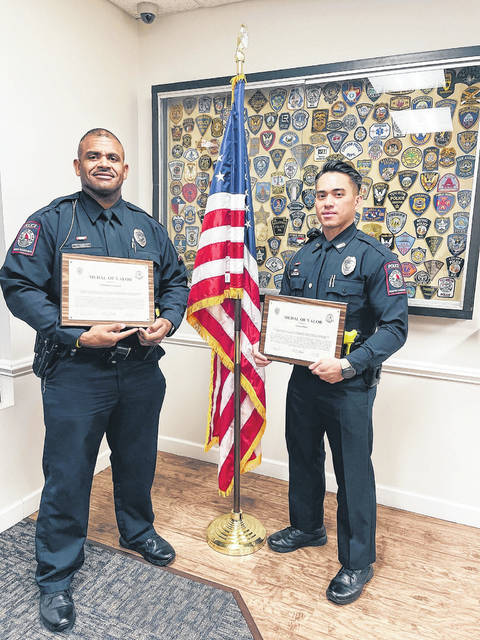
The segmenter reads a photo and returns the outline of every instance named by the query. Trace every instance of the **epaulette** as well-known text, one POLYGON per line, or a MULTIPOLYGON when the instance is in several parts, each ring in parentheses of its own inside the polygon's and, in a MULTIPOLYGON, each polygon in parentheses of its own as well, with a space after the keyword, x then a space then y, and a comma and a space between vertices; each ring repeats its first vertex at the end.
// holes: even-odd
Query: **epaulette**
POLYGON ((371 246, 375 249, 383 256, 391 259, 392 253, 389 249, 375 238, 367 234, 360 230, 357 230, 356 238, 361 241, 362 241, 371 246))
POLYGON ((50 202, 49 204, 38 210, 33 214, 37 216, 48 211, 54 209, 63 202, 71 202, 79 198, 81 192, 76 192, 69 195, 59 197, 50 202))
POLYGON ((149 215, 145 210, 138 206, 130 202, 124 200, 125 204, 129 209, 149 215))
POLYGON ((312 227, 307 233, 307 239, 305 244, 310 242, 318 238, 322 233, 320 229, 316 227, 312 227))

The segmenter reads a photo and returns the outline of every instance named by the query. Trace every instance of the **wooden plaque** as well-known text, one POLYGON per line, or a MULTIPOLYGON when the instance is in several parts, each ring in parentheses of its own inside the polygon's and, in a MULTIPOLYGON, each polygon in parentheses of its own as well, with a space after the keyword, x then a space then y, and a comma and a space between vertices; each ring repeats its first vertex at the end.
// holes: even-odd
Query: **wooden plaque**
POLYGON ((62 253, 61 326, 77 326, 86 327, 98 324, 106 324, 119 322, 132 327, 148 326, 154 322, 154 288, 153 261, 144 260, 62 253))
POLYGON ((259 349, 265 356, 272 360, 308 366, 322 357, 341 357, 343 342, 347 303, 278 295, 265 295, 262 319, 261 335, 259 349))

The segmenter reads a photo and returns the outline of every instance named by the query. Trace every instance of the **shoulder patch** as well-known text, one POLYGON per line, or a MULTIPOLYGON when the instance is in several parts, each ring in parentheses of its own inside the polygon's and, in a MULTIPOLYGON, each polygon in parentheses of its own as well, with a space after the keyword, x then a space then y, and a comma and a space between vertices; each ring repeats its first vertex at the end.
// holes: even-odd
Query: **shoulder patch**
POLYGON ((390 296, 402 294, 406 294, 406 289, 402 274, 401 267, 399 261, 395 260, 385 264, 384 268, 386 276, 386 281, 387 295, 390 296))
POLYGON ((16 237, 11 253, 19 253, 24 255, 33 256, 35 251, 41 227, 41 223, 31 220, 24 223, 16 237))

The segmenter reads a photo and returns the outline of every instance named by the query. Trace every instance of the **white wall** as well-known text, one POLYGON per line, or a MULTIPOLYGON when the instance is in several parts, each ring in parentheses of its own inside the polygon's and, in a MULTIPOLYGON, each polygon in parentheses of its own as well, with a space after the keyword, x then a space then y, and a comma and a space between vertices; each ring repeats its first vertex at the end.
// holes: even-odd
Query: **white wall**
MULTIPOLYGON (((163 18, 152 26, 141 28, 139 81, 140 203, 147 208, 151 203, 151 85, 213 77, 235 75, 233 57, 239 25, 245 22, 250 33, 245 71, 249 73, 285 68, 478 44, 479 5, 477 0, 464 0, 461 12, 453 12, 448 0, 427 1, 405 0, 401 3, 370 0, 359 4, 356 0, 301 0, 294 2, 267 0, 253 0, 243 3, 163 18)), ((476 456, 480 446, 480 434, 476 415, 480 378, 480 310, 477 302, 474 319, 469 321, 411 316, 409 341, 386 367, 375 408, 376 436, 374 458, 377 476, 379 502, 480 526, 480 478, 476 456)), ((168 450, 206 459, 215 459, 215 453, 203 454, 201 445, 205 428, 209 350, 172 343, 163 364, 169 389, 161 421, 160 447, 168 450)), ((260 472, 287 478, 283 409, 289 366, 275 363, 269 368, 267 389, 268 423, 263 443, 264 459, 260 472)), ((195 337, 187 326, 178 333, 195 342, 195 337)), ((329 487, 335 487, 330 461, 329 487)))
MULTIPOLYGON (((138 146, 137 123, 137 92, 135 82, 138 65, 138 39, 136 22, 105 0, 78 2, 74 0, 23 0, 19 3, 0 0, 0 50, 2 89, 0 128, 0 168, 3 203, 3 220, 0 214, 0 258, 3 263, 4 243, 8 247, 27 215, 47 204, 55 197, 78 190, 78 182, 71 167, 79 139, 86 130, 96 126, 103 126, 114 131, 124 143, 132 168, 125 190, 125 197, 136 201, 138 186, 137 155, 138 146)), ((0 411, 0 530, 35 510, 42 485, 41 462, 43 427, 39 382, 31 373, 23 374, 32 358, 33 331, 23 323, 8 317, 2 298, 0 305, 1 348, 0 354, 0 379, 3 399, 10 400, 13 391, 15 405, 0 411)))
MULTIPOLYGON (((250 36, 246 72, 254 72, 346 60, 478 44, 477 27, 480 16, 477 0, 464 0, 461 12, 453 12, 447 0, 404 0, 401 4, 372 0, 360 4, 355 0, 258 0, 158 19, 152 26, 139 25, 105 0, 45 0, 41 6, 34 0, 14 4, 0 0, 0 59, 7 67, 1 74, 3 90, 0 151, 5 235, 8 245, 27 214, 59 195, 78 188, 71 166, 77 139, 85 129, 100 125, 115 130, 124 142, 132 169, 124 194, 149 210, 151 206, 151 84, 234 75, 233 56, 239 25, 246 22, 250 36)), ((480 447, 476 413, 480 372, 478 368, 480 315, 478 304, 472 321, 412 317, 408 344, 386 368, 376 405, 375 461, 380 502, 480 526, 479 480, 476 453, 480 447)), ((15 406, 0 411, 0 530, 35 509, 42 483, 40 464, 43 433, 39 386, 32 373, 14 377, 15 406)), ((183 343, 174 338, 161 365, 167 377, 167 397, 161 420, 160 448, 212 460, 215 452, 203 455, 210 352, 198 343, 196 335, 185 326, 177 335, 186 337, 183 343)), ((287 478, 283 410, 289 366, 275 363, 268 369, 268 421, 261 472, 287 478)), ((13 337, 11 346, 2 332, 0 372, 9 368, 21 374, 31 358, 32 332, 20 322, 8 321, 13 337)), ((0 328, 5 327, 5 316, 0 305, 0 328)))

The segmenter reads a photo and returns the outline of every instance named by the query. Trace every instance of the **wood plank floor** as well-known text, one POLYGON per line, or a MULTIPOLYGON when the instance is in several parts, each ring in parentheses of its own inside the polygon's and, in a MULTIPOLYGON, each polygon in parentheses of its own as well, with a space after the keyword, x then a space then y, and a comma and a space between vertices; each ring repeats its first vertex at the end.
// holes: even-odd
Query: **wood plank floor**
MULTIPOLYGON (((253 555, 240 558, 227 557, 210 549, 205 541, 205 528, 213 518, 231 509, 232 500, 219 497, 216 491, 216 467, 211 464, 166 453, 159 453, 153 496, 157 530, 173 544, 177 552, 175 568, 236 588, 240 591, 265 640, 472 640, 480 637, 480 533, 478 529, 384 507, 378 508, 377 552, 376 575, 357 602, 341 608, 325 600, 325 588, 339 567, 337 560, 335 514, 336 500, 334 494, 326 494, 326 525, 329 541, 325 547, 305 549, 283 555, 273 553, 266 547, 253 555)), ((269 533, 288 525, 287 482, 250 473, 242 477, 242 507, 244 511, 259 518, 269 533)), ((89 538, 113 546, 119 546, 113 506, 110 468, 95 476, 92 496, 89 538)))

